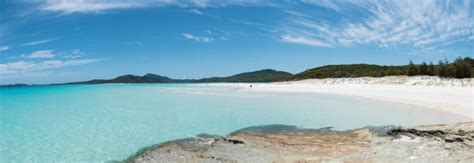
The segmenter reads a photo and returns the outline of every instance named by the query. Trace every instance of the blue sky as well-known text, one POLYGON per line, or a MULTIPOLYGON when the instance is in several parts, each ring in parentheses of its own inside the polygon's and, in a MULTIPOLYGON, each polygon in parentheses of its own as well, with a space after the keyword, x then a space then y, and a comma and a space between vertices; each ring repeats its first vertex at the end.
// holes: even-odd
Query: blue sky
POLYGON ((119 75, 128 74, 142 75, 149 72, 176 78, 196 78, 231 75, 237 73, 269 68, 296 73, 312 67, 330 64, 367 63, 390 65, 406 64, 409 59, 419 62, 426 60, 436 61, 445 58, 452 59, 459 56, 473 56, 474 30, 473 8, 474 3, 470 1, 416 1, 408 0, 386 1, 316 1, 294 0, 290 1, 228 0, 211 1, 201 0, 181 1, 169 0, 153 1, 149 0, 135 1, 128 0, 108 1, 89 0, 71 1, 7 1, 0 1, 0 84, 19 83, 39 84, 86 80, 98 78, 112 78, 119 75))

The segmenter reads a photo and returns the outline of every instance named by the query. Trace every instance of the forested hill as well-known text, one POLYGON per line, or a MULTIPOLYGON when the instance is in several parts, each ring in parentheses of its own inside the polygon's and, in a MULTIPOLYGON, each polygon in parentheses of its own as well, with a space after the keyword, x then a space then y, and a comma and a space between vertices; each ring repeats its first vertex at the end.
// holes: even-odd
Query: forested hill
POLYGON ((396 66, 384 66, 368 64, 359 64, 337 65, 330 65, 309 69, 284 80, 298 80, 314 78, 331 78, 354 77, 378 77, 398 75, 404 75, 413 76, 417 75, 438 76, 445 78, 467 78, 474 77, 474 59, 467 57, 463 58, 459 57, 451 63, 447 60, 441 60, 436 64, 423 62, 419 64, 415 64, 410 61, 408 65, 396 66))
POLYGON ((197 80, 193 79, 184 79, 186 80, 178 79, 172 79, 167 77, 154 74, 147 74, 143 76, 129 75, 125 75, 117 77, 113 79, 99 79, 79 82, 63 83, 66 84, 94 84, 117 83, 185 83, 208 82, 268 82, 277 81, 288 78, 292 76, 292 74, 286 72, 267 69, 263 70, 243 73, 227 77, 221 77, 205 78, 197 80))
POLYGON ((194 82, 194 80, 186 80, 172 79, 167 77, 149 73, 143 76, 129 75, 125 75, 117 77, 113 79, 99 79, 87 81, 78 82, 64 83, 67 84, 95 84, 116 83, 177 83, 190 82, 194 82))
POLYGON ((236 75, 225 77, 220 77, 204 78, 196 81, 199 82, 270 82, 283 80, 284 79, 289 78, 293 75, 291 73, 269 69, 264 69, 264 70, 242 73, 236 75))
POLYGON ((347 65, 330 65, 309 69, 295 75, 286 80, 297 80, 313 78, 332 78, 353 77, 378 77, 396 75, 407 75, 408 66, 385 66, 366 64, 349 64, 347 65))

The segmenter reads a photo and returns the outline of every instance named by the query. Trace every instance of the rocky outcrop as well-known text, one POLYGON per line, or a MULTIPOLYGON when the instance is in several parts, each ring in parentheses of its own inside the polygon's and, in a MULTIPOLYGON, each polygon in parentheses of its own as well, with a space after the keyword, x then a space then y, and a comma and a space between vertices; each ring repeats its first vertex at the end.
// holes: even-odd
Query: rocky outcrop
POLYGON ((194 138, 183 139, 152 146, 144 149, 129 158, 126 162, 303 162, 336 161, 367 162, 434 162, 474 162, 474 122, 467 122, 451 125, 436 125, 412 127, 396 127, 392 126, 380 127, 369 127, 345 131, 334 131, 329 128, 315 129, 304 129, 291 126, 278 125, 251 127, 236 131, 225 137, 210 135, 200 135, 194 138))

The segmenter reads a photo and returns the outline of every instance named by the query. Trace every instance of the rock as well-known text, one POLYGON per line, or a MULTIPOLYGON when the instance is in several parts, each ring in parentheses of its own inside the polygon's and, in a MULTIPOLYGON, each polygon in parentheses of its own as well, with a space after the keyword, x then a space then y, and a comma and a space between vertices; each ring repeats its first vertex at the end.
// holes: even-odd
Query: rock
POLYGON ((222 140, 230 142, 234 144, 246 144, 244 142, 240 140, 230 139, 225 139, 225 138, 222 140))
POLYGON ((329 162, 431 162, 474 162, 474 143, 472 142, 474 134, 474 122, 467 122, 450 125, 431 125, 406 128, 390 126, 380 127, 372 127, 343 131, 334 131, 329 128, 315 129, 302 129, 294 126, 276 125, 251 127, 235 131, 226 137, 203 135, 194 138, 182 139, 152 146, 144 149, 129 158, 126 162, 329 162))

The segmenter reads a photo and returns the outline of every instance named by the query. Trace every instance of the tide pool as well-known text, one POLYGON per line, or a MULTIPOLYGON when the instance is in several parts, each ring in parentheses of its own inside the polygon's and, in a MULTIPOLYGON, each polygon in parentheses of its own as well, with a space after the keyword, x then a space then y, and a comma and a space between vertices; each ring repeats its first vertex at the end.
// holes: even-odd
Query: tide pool
POLYGON ((122 160, 144 147, 166 141, 187 137, 191 137, 201 133, 206 133, 224 135, 241 128, 259 125, 282 124, 299 126, 309 128, 333 127, 338 130, 362 127, 369 125, 373 126, 388 125, 415 125, 439 123, 450 123, 468 121, 465 117, 413 106, 375 101, 371 99, 311 93, 287 93, 245 92, 233 87, 184 84, 107 84, 103 85, 76 85, 11 88, 0 88, 0 162, 72 162, 76 161, 95 162, 122 160))

